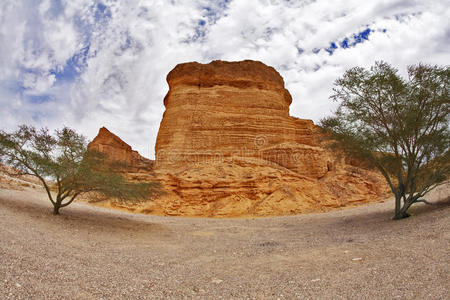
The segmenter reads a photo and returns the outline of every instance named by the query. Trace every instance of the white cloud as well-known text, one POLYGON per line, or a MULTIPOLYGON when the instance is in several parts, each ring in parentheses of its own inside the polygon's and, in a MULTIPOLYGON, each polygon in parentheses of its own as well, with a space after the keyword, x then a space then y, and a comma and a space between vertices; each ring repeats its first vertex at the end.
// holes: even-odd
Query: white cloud
POLYGON ((200 0, 98 1, 94 0, 58 1, 4 0, 0 6, 0 105, 5 108, 0 114, 2 128, 10 128, 23 122, 47 126, 51 128, 69 125, 92 138, 100 126, 106 126, 144 154, 152 156, 155 139, 164 108, 162 102, 167 89, 165 77, 176 64, 189 61, 209 62, 214 59, 234 60, 255 59, 275 67, 283 76, 294 100, 291 106, 291 115, 317 121, 335 106, 329 99, 333 82, 347 69, 356 65, 370 66, 377 60, 386 60, 404 72, 406 65, 422 62, 444 65, 448 63, 450 28, 449 24, 450 8, 444 1, 382 0, 362 2, 357 0, 315 1, 249 0, 218 1, 200 0), (339 43, 368 28, 372 30, 367 40, 346 49, 341 48, 339 43), (329 47, 332 41, 338 45, 331 56, 323 49, 329 47), (45 97, 46 101, 32 101, 40 96, 45 97))
POLYGON ((53 74, 46 73, 48 74, 46 74, 31 72, 29 73, 25 73, 23 76, 23 87, 27 89, 27 94, 30 95, 34 95, 43 93, 49 90, 53 85, 55 81, 55 75, 53 74))

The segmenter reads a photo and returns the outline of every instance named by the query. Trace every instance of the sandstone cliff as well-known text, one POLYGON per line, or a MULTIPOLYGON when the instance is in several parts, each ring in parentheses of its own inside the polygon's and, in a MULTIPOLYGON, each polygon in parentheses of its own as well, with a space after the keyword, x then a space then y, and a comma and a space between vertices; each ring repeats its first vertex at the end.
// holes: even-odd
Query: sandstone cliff
MULTIPOLYGON (((167 194, 134 208, 138 211, 166 215, 207 216, 219 217, 283 215, 326 210, 351 204, 381 200, 386 194, 387 188, 381 175, 374 171, 359 167, 351 158, 341 157, 324 147, 320 132, 311 120, 304 120, 289 116, 289 108, 292 98, 284 86, 284 81, 276 70, 259 62, 252 61, 232 62, 214 61, 209 64, 189 63, 177 65, 167 76, 169 91, 164 100, 165 110, 155 146, 156 158, 154 168, 156 179, 162 183, 167 194)), ((131 154, 131 147, 114 146, 123 159, 128 160, 136 154, 131 154)), ((102 140, 98 145, 111 145, 102 140)), ((121 144, 114 140, 113 145, 121 144)))
POLYGON ((289 116, 289 106, 292 100, 290 94, 284 87, 284 81, 276 70, 259 62, 247 61, 233 63, 217 61, 208 64, 190 63, 179 65, 166 76, 170 89, 164 101, 166 108, 157 139, 155 150, 158 164, 164 168, 185 163, 205 161, 234 156, 247 157, 262 157, 305 175, 323 176, 328 163, 318 147, 315 133, 316 129, 312 121, 297 119, 289 116), (298 156, 321 158, 320 161, 301 158, 301 162, 310 160, 308 168, 301 168, 291 160, 298 156))
POLYGON ((232 62, 215 61, 209 64, 190 63, 177 65, 167 76, 169 91, 164 100, 166 108, 157 138, 155 171, 169 193, 162 201, 147 205, 148 211, 177 215, 224 216, 276 215, 325 210, 354 203, 378 200, 386 194, 386 187, 383 178, 375 172, 352 165, 323 147, 319 130, 310 120, 303 120, 289 116, 289 108, 292 98, 284 86, 284 81, 276 70, 259 62, 252 61, 232 62))
POLYGON ((118 161, 125 163, 127 176, 129 177, 137 173, 141 173, 141 177, 137 179, 142 179, 142 174, 151 174, 153 171, 153 161, 143 157, 129 145, 117 136, 104 127, 101 127, 97 136, 89 143, 88 148, 89 149, 95 150, 106 154, 109 159, 113 161, 118 161))

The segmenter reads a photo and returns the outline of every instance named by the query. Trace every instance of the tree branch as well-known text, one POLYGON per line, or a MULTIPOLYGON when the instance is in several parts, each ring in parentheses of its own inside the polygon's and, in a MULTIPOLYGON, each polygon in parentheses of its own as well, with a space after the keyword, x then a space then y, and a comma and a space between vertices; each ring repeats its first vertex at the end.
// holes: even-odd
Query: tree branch
POLYGON ((434 205, 434 203, 432 203, 424 199, 420 199, 415 201, 416 203, 420 203, 420 202, 424 203, 428 205, 434 205))
POLYGON ((65 207, 72 203, 75 199, 80 193, 75 193, 68 202, 67 202, 63 204, 62 203, 60 207, 65 207))

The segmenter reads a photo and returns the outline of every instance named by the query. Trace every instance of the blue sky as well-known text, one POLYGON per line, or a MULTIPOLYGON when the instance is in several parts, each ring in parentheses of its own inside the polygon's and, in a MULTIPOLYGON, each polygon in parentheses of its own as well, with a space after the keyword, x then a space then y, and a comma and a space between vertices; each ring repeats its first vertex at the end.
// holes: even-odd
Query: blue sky
POLYGON ((404 74, 407 65, 423 62, 433 64, 448 64, 450 49, 450 6, 447 1, 383 0, 366 1, 352 0, 318 1, 254 0, 171 0, 128 1, 106 0, 3 0, 0 4, 0 106, 0 128, 10 130, 22 122, 53 128, 69 125, 92 139, 100 127, 105 126, 120 136, 144 155, 152 157, 155 140, 164 109, 163 98, 167 90, 166 75, 176 64, 189 61, 206 63, 216 59, 231 60, 255 59, 275 67, 282 75, 294 99, 290 110, 291 115, 316 121, 329 114, 336 104, 329 100, 333 82, 347 69, 354 66, 369 66, 378 60, 384 60, 394 65, 404 74))

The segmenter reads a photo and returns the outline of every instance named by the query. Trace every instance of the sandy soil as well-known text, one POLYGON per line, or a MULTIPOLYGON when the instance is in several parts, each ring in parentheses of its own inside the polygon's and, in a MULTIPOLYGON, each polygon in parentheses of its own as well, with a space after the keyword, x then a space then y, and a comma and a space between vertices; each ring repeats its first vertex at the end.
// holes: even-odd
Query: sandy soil
POLYGON ((40 191, 25 187, 23 191, 0 189, 0 299, 58 298, 91 299, 145 299, 149 298, 194 299, 244 298, 259 299, 450 299, 450 213, 449 186, 434 193, 432 198, 437 204, 430 206, 419 204, 410 211, 415 215, 402 221, 392 221, 393 200, 360 207, 318 214, 252 219, 210 219, 165 217, 135 214, 90 206, 82 203, 76 203, 62 210, 62 216, 52 216, 50 203, 40 191))

